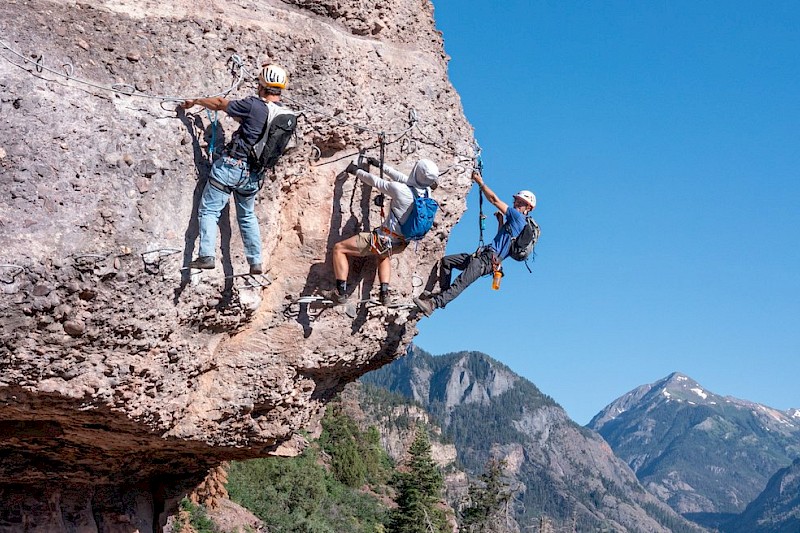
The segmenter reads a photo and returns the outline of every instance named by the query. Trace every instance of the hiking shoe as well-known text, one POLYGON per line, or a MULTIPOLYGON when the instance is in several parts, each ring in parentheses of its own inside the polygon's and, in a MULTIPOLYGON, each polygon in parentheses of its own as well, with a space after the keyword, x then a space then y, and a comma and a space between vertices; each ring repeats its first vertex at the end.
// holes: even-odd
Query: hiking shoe
POLYGON ((249 273, 252 275, 258 275, 263 274, 263 271, 262 266, 259 262, 259 264, 251 264, 249 268, 249 273))
POLYGON ((189 268, 198 269, 215 269, 215 261, 213 256, 201 256, 194 260, 189 263, 189 268))
POLYGON ((395 303, 395 299, 394 299, 389 291, 384 292, 379 292, 379 301, 381 305, 389 307, 395 303))
POLYGON ((416 296, 413 300, 418 309, 427 317, 431 316, 435 308, 435 304, 430 300, 423 300, 416 296))
POLYGON ((347 303, 348 298, 347 294, 341 294, 335 290, 324 292, 322 294, 323 298, 329 300, 335 304, 335 305, 339 305, 347 303))

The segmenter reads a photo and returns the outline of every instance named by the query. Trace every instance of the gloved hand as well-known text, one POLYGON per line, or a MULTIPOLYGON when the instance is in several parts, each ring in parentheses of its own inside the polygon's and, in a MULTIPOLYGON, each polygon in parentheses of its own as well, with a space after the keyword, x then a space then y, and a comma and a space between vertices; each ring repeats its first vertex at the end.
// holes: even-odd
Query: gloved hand
POLYGON ((378 158, 372 157, 371 156, 367 158, 368 163, 372 166, 375 167, 380 167, 381 165, 380 161, 378 158))
POLYGON ((345 170, 348 174, 353 174, 354 176, 359 168, 355 161, 351 161, 348 165, 345 170))

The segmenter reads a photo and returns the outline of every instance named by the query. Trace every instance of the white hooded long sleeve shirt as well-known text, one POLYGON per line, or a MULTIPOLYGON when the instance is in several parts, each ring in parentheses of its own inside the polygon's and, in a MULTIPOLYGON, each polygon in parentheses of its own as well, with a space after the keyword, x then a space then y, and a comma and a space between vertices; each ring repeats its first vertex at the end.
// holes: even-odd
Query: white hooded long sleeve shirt
POLYGON ((388 165, 384 164, 383 168, 384 172, 390 179, 384 179, 360 169, 356 171, 356 176, 363 182, 375 188, 382 193, 391 198, 388 215, 380 231, 391 237, 393 245, 402 243, 400 224, 406 221, 411 212, 411 207, 414 201, 414 196, 409 187, 414 187, 418 196, 431 195, 430 185, 436 182, 438 178, 438 168, 431 160, 421 159, 414 166, 408 176, 388 165))

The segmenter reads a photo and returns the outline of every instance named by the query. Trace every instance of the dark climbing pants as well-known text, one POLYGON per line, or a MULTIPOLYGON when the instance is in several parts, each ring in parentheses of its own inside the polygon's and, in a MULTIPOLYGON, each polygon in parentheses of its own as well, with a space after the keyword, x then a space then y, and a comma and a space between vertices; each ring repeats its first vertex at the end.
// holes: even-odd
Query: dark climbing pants
POLYGON ((440 287, 443 291, 432 298, 437 308, 442 308, 459 295, 467 287, 482 276, 491 273, 493 269, 492 261, 493 250, 486 248, 476 255, 464 253, 449 255, 443 258, 440 265, 440 287), (452 269, 462 270, 462 272, 451 285, 452 269))

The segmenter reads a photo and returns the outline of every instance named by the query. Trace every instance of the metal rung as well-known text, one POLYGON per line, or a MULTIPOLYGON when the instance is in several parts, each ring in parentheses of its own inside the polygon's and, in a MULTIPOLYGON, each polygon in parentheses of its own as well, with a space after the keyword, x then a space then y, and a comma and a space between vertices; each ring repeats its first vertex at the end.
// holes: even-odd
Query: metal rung
POLYGON ((306 304, 319 303, 333 305, 334 302, 321 296, 309 295, 311 296, 303 296, 296 300, 291 303, 295 304, 306 304))
POLYGON ((14 282, 16 277, 23 272, 24 272, 24 268, 18 265, 8 264, 0 264, 0 269, 7 269, 11 271, 11 272, 7 274, 11 278, 9 279, 4 276, 0 276, 0 282, 10 284, 14 282))
POLYGON ((272 281, 267 275, 263 274, 256 274, 245 273, 241 274, 235 274, 230 276, 226 276, 225 279, 229 279, 242 278, 245 280, 245 286, 250 287, 266 287, 271 285, 272 281))
POLYGON ((97 262, 105 259, 109 257, 108 253, 104 255, 100 254, 87 253, 89 254, 73 255, 72 259, 77 262, 87 260, 92 260, 93 262, 97 262))
POLYGON ((149 256, 153 254, 158 254, 158 260, 165 257, 179 253, 183 250, 179 249, 173 248, 162 248, 160 249, 151 250, 140 253, 141 257, 147 262, 149 262, 145 260, 145 256, 149 256))

